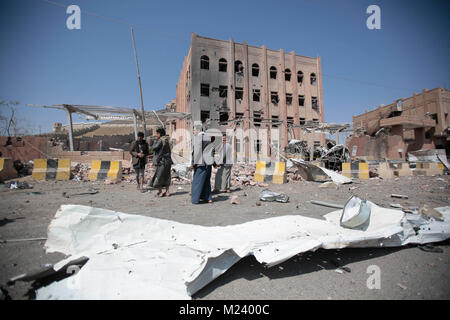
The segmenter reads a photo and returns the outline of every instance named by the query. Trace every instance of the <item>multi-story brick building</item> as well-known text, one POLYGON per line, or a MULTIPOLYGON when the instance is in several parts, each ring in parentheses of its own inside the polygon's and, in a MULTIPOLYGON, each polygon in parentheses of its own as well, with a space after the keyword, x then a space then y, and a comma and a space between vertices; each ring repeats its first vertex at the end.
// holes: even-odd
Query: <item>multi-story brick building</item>
MULTIPOLYGON (((277 51, 268 49, 264 46, 260 47, 252 46, 245 43, 235 43, 232 38, 228 41, 207 38, 192 34, 190 47, 183 64, 176 92, 176 111, 192 113, 191 120, 178 120, 169 124, 169 134, 176 129, 186 129, 182 132, 190 132, 195 122, 201 121, 208 128, 215 127, 224 131, 231 128, 239 129, 233 141, 238 160, 265 158, 269 159, 273 153, 269 147, 271 143, 285 147, 290 139, 305 140, 309 146, 325 144, 325 135, 321 133, 308 133, 297 127, 307 121, 324 123, 322 79, 320 57, 314 58, 298 55, 293 52, 287 53, 281 49, 277 51), (261 145, 260 134, 264 130, 269 138, 266 145, 261 145)), ((177 137, 176 151, 189 150, 188 137, 181 135, 177 137)))
POLYGON ((435 88, 431 90, 424 89, 421 93, 415 93, 411 97, 399 99, 388 105, 379 107, 375 109, 353 117, 354 135, 349 139, 347 144, 350 150, 355 149, 354 155, 374 159, 382 158, 391 159, 405 159, 407 152, 434 149, 447 149, 447 155, 450 150, 448 130, 450 123, 448 115, 450 107, 450 91, 442 88, 435 88), (381 128, 388 134, 381 136, 374 136, 381 128))

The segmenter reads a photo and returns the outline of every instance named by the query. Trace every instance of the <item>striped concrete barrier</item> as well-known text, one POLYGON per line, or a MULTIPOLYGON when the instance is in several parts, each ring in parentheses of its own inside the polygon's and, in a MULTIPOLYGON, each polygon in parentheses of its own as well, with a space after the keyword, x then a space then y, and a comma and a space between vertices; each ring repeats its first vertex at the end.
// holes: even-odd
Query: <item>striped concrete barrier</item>
POLYGON ((257 161, 256 166, 254 178, 255 182, 270 182, 276 184, 282 184, 286 183, 286 167, 285 162, 275 162, 257 161))
POLYGON ((34 162, 32 174, 33 179, 38 180, 69 180, 71 171, 71 161, 68 159, 34 159, 34 162))
POLYGON ((368 163, 354 162, 350 162, 352 163, 342 163, 342 175, 343 175, 349 178, 368 179, 369 179, 369 170, 368 163))
POLYGON ((96 180, 104 180, 108 179, 112 180, 117 179, 122 180, 122 166, 121 161, 109 161, 93 160, 91 164, 91 168, 88 176, 89 180, 95 181, 96 180))
MULTIPOLYGON (((422 176, 443 175, 444 171, 444 165, 441 163, 430 162, 426 163, 417 163, 415 164, 415 168, 411 168, 412 174, 412 175, 417 176, 417 175, 422 176)), ((411 164, 410 167, 412 166, 411 164)))
POLYGON ((0 181, 4 181, 16 178, 18 174, 15 168, 14 169, 13 160, 10 158, 0 158, 0 181))
POLYGON ((378 175, 383 179, 389 179, 397 177, 407 176, 411 176, 412 172, 409 163, 405 162, 403 163, 382 163, 378 165, 378 175))

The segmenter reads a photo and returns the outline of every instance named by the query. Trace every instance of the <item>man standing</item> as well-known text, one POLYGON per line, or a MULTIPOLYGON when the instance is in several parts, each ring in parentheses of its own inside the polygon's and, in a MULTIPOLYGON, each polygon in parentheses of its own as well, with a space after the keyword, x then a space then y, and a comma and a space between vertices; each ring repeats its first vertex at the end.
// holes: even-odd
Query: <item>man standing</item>
POLYGON ((136 173, 137 185, 138 183, 137 189, 143 192, 145 166, 147 162, 147 157, 149 154, 149 147, 148 143, 144 139, 144 133, 139 131, 138 136, 138 140, 133 142, 130 149, 130 153, 132 156, 132 164, 134 169, 136 173))
POLYGON ((210 137, 198 127, 194 127, 194 132, 193 149, 191 167, 194 171, 191 194, 191 202, 194 204, 198 204, 202 200, 212 203, 211 184, 210 182, 213 159, 211 155, 210 160, 207 155, 209 147, 208 146, 211 142, 210 137))
POLYGON ((225 191, 229 194, 231 187, 232 157, 231 153, 232 149, 231 145, 227 142, 227 138, 225 133, 222 137, 222 142, 221 159, 218 165, 219 168, 216 174, 215 179, 215 183, 214 192, 225 191))
POLYGON ((163 196, 162 187, 166 188, 165 196, 170 196, 169 188, 171 181, 171 166, 173 162, 171 158, 171 150, 169 140, 169 136, 167 136, 164 128, 160 128, 156 130, 155 141, 152 146, 152 149, 154 153, 153 159, 153 163, 156 169, 153 177, 149 185, 153 187, 159 189, 158 196, 161 197, 163 196))

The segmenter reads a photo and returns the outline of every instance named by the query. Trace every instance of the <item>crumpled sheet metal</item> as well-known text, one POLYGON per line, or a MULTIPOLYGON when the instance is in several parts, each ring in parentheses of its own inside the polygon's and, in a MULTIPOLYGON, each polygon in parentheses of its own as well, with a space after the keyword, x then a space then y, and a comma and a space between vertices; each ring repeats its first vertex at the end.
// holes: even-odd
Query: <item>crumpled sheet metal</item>
POLYGON ((305 161, 301 159, 297 159, 291 158, 290 160, 296 165, 299 170, 299 172, 304 179, 308 181, 312 181, 323 182, 331 180, 337 184, 341 184, 352 183, 352 180, 334 171, 321 167, 315 165, 309 162, 305 161))
POLYGON ((276 217, 223 227, 208 227, 188 224, 79 205, 62 205, 50 225, 46 244, 47 252, 60 252, 71 256, 53 267, 57 270, 68 262, 82 256, 89 257, 89 261, 74 275, 37 290, 37 299, 186 299, 222 274, 240 259, 248 255, 254 255, 259 262, 274 266, 300 253, 320 248, 331 249, 354 247, 400 246, 409 243, 424 243, 443 240, 450 237, 450 211, 447 207, 441 210, 445 218, 444 222, 426 221, 415 216, 411 219, 416 223, 427 225, 417 233, 402 211, 383 208, 371 203, 371 215, 369 224, 365 231, 342 228, 339 224, 342 210, 333 211, 325 216, 326 221, 297 215, 276 217))

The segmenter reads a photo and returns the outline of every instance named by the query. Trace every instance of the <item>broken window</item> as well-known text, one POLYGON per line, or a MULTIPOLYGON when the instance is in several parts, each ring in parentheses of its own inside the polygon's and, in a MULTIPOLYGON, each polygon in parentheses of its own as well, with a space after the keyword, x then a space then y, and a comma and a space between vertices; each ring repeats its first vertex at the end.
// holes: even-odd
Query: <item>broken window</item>
POLYGON ((256 153, 260 153, 262 149, 262 144, 261 140, 257 139, 256 141, 255 139, 255 145, 254 143, 255 151, 256 153))
POLYGON ((314 124, 318 124, 319 122, 319 120, 318 119, 314 119, 313 117, 313 122, 314 124))
POLYGON ((436 124, 438 124, 438 116, 436 112, 435 114, 431 114, 430 117, 431 119, 436 121, 436 124))
POLYGON ((255 111, 253 114, 254 119, 253 120, 254 124, 256 127, 260 127, 262 119, 261 117, 261 113, 255 111))
POLYGON ((223 58, 219 59, 219 72, 227 72, 227 60, 223 58))
POLYGON ((298 96, 299 106, 304 106, 304 103, 305 99, 304 95, 300 95, 298 96))
POLYGON ((242 101, 243 97, 243 88, 241 87, 236 87, 235 94, 235 99, 241 99, 242 101))
POLYGON ((242 74, 244 70, 244 67, 241 61, 237 60, 236 62, 235 60, 235 73, 240 73, 242 74))
POLYGON ((200 62, 200 68, 202 69, 209 70, 209 57, 205 55, 203 55, 202 57, 201 55, 200 62))
POLYGON ((209 96, 209 84, 203 84, 202 82, 201 87, 201 93, 200 91, 201 95, 202 96, 209 96))
POLYGON ((243 113, 236 113, 236 119, 241 119, 245 116, 244 115, 243 113))
POLYGON ((318 97, 312 97, 312 108, 314 109, 318 109, 317 98, 318 97))
POLYGON ((219 116, 219 120, 221 124, 226 124, 228 121, 229 117, 228 112, 220 112, 219 116))
POLYGON ((278 116, 272 116, 272 124, 273 122, 272 127, 274 128, 278 128, 278 124, 279 118, 278 116))
POLYGON ((276 67, 272 66, 271 68, 270 66, 270 79, 276 79, 277 71, 276 67))
POLYGON ((201 122, 203 123, 207 121, 208 119, 209 121, 210 116, 210 112, 208 111, 201 111, 201 122))
POLYGON ((311 78, 310 76, 311 84, 311 85, 315 85, 316 81, 316 77, 315 73, 311 73, 311 78))
POLYGON ((293 117, 287 117, 287 124, 289 124, 293 125, 294 124, 294 120, 293 117))
POLYGON ((291 73, 290 69, 286 69, 285 72, 285 81, 290 81, 291 77, 291 73))
POLYGON ((271 92, 271 99, 272 103, 276 105, 276 103, 277 105, 279 101, 278 94, 277 92, 271 92))
POLYGON ((321 145, 320 141, 314 141, 314 147, 319 147, 321 145))
POLYGON ((255 101, 259 102, 260 100, 260 90, 258 89, 253 89, 253 101, 255 101))
POLYGON ((286 104, 288 105, 292 105, 292 94, 288 93, 286 93, 286 104))
POLYGON ((297 82, 300 84, 302 84, 303 80, 303 73, 302 71, 298 71, 297 76, 297 82))
POLYGON ((228 87, 226 86, 219 86, 219 97, 224 98, 228 97, 227 96, 227 91, 228 87))
POLYGON ((300 118, 300 125, 305 125, 306 121, 306 119, 304 118, 300 118))
POLYGON ((255 63, 252 66, 252 76, 258 77, 259 75, 259 65, 255 63))

